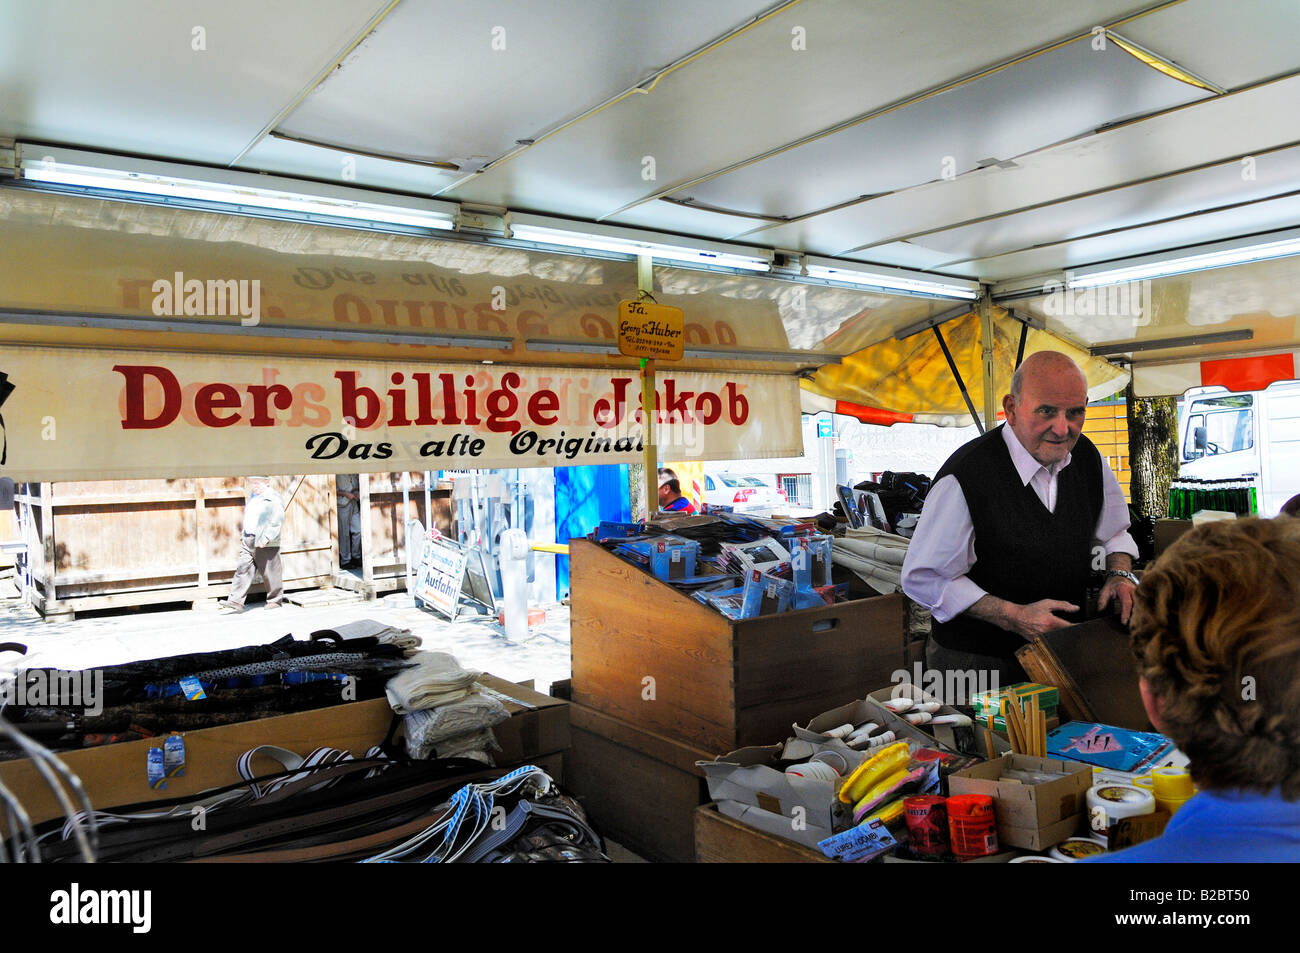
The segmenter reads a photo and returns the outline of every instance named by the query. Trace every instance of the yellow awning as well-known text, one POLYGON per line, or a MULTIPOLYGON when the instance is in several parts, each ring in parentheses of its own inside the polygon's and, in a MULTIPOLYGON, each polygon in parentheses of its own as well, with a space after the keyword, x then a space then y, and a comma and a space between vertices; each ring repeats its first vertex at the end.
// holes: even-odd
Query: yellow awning
MULTIPOLYGON (((934 332, 926 330, 899 341, 891 338, 855 352, 840 364, 824 366, 803 382, 805 411, 849 414, 871 423, 920 422, 951 426, 968 426, 973 420, 934 332)), ((977 412, 982 413, 984 405, 981 332, 979 316, 973 312, 939 326, 977 412)), ((1067 354, 1082 367, 1088 380, 1090 400, 1110 396, 1127 385, 1128 373, 1045 331, 1028 330, 1024 356, 1043 350, 1054 350, 1067 354)), ((1000 308, 993 308, 995 401, 1008 392, 1015 365, 1022 325, 1000 308)))

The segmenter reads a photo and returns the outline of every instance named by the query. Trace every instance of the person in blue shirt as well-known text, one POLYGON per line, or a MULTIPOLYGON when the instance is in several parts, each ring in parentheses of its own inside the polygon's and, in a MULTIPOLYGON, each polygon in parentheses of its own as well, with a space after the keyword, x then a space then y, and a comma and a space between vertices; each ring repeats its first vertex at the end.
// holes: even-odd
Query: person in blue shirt
POLYGON ((1205 524, 1184 535, 1148 569, 1137 590, 1131 625, 1132 643, 1141 670, 1141 696, 1153 726, 1173 740, 1189 759, 1189 771, 1200 790, 1175 813, 1162 836, 1091 862, 1300 862, 1300 520, 1284 517, 1275 519, 1254 518, 1205 524))
POLYGON ((687 515, 692 515, 696 512, 693 503, 681 493, 680 482, 673 470, 666 468, 659 468, 658 473, 659 486, 658 490, 659 506, 662 511, 681 512, 687 515))

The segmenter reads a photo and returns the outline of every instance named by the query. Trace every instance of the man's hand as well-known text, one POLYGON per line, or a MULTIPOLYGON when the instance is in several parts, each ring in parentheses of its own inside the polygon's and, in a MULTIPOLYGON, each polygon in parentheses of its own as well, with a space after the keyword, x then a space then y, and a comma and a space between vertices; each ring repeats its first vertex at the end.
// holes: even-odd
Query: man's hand
POLYGON ((1058 600, 1043 600, 1027 605, 1017 604, 986 594, 966 610, 969 614, 1019 635, 1027 641, 1034 641, 1049 631, 1072 625, 1053 613, 1058 612, 1079 612, 1079 606, 1058 600))
POLYGON ((1013 630, 1028 641, 1034 641, 1050 631, 1067 627, 1073 624, 1055 615, 1056 612, 1078 612, 1081 607, 1059 600, 1044 599, 1034 603, 1017 607, 1019 611, 1013 615, 1013 630))
POLYGON ((1098 610, 1104 610, 1113 598, 1119 609, 1121 621, 1127 625, 1134 603, 1136 588, 1130 580, 1118 576, 1114 576, 1107 579, 1100 592, 1098 602, 1098 610))

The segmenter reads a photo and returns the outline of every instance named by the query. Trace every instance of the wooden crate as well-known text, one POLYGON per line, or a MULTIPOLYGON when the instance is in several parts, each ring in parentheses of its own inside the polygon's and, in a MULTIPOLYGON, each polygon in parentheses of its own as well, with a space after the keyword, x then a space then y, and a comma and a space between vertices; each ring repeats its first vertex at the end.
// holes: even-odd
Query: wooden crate
POLYGON ((836 863, 819 851, 795 842, 749 826, 735 819, 721 814, 714 803, 697 807, 694 813, 696 860, 701 863, 836 863))
POLYGON ((578 797, 598 831, 646 858, 661 862, 692 862, 695 856, 694 809, 707 800, 707 787, 695 761, 712 760, 716 754, 686 745, 577 704, 569 705, 571 743, 565 766, 567 788, 578 797))
POLYGON ((574 540, 571 544, 573 583, 571 600, 572 696, 575 702, 717 755, 748 745, 777 743, 790 735, 790 726, 891 684, 891 674, 903 667, 903 600, 898 594, 735 622, 704 606, 591 542, 574 540))

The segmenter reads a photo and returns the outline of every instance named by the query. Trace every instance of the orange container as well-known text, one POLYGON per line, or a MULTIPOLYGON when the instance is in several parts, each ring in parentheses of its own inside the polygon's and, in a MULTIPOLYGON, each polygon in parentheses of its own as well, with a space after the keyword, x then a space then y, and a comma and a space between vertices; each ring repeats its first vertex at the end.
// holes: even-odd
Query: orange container
POLYGON ((946 803, 952 852, 960 859, 969 859, 996 854, 998 850, 996 822, 992 797, 987 795, 965 794, 949 797, 946 803))
POLYGON ((918 856, 939 857, 948 852, 948 828, 944 798, 931 795, 907 797, 904 802, 910 848, 918 856))

